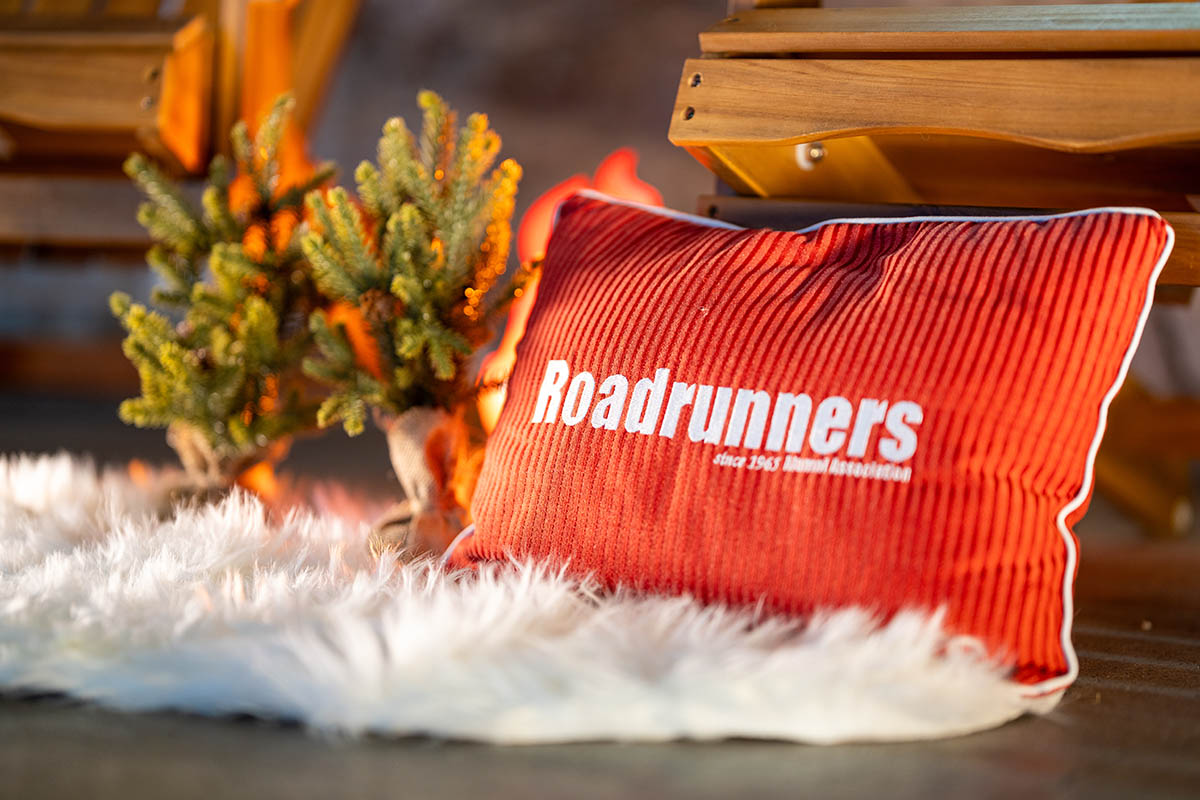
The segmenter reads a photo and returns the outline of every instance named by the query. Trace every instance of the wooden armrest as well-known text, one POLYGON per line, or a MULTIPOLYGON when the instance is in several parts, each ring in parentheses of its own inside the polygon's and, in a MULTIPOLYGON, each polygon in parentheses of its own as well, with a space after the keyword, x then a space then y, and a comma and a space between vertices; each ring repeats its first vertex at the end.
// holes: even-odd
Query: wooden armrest
POLYGON ((1031 58, 703 58, 685 62, 669 133, 672 142, 684 147, 741 194, 834 200, 1045 207, 1082 207, 1100 205, 1147 205, 1163 210, 1181 210, 1200 184, 1200 91, 1200 56, 1031 58), (796 144, 822 141, 824 160, 809 163, 797 158, 796 144))
POLYGON ((983 59, 690 59, 684 65, 669 133, 672 143, 688 147, 716 144, 780 144, 866 134, 958 134, 1018 142, 1070 152, 1102 152, 1200 139, 1200 57, 1161 57, 1157 58, 983 59))
POLYGON ((154 107, 162 62, 172 46, 173 32, 160 30, 123 31, 25 30, 0 29, 0 118, 30 126, 50 129, 131 130, 154 122, 154 107))
MULTIPOLYGON (((140 147, 191 172, 201 169, 207 153, 211 84, 212 34, 202 16, 189 21, 130 20, 127 27, 107 18, 88 28, 34 19, 0 29, 0 123, 47 134, 45 142, 34 141, 35 150, 50 142, 61 147, 64 164, 81 152, 94 152, 97 139, 111 143, 110 158, 117 164, 130 150, 140 147)), ((22 145, 19 141, 12 156, 22 159, 22 145)))

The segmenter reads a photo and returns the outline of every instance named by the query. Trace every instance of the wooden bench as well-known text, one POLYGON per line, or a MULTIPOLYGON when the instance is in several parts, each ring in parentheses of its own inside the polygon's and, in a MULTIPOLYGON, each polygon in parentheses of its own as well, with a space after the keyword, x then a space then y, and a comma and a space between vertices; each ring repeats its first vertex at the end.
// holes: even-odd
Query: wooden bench
MULTIPOLYGON (((934 8, 831 9, 786 7, 786 0, 744 0, 730 16, 699 35, 701 57, 685 61, 668 135, 718 176, 730 193, 701 197, 699 212, 738 223, 796 227, 836 216, 891 216, 944 213, 1003 213, 1007 209, 1066 209, 1100 206, 1147 206, 1162 212, 1178 234, 1175 249, 1161 276, 1157 300, 1186 302, 1200 279, 1200 8, 1194 3, 934 8)), ((1113 406, 1108 437, 1097 464, 1097 485, 1158 535, 1180 535, 1193 525, 1189 462, 1200 453, 1200 404, 1190 400, 1163 400, 1130 386, 1113 406)))
POLYGON ((0 244, 142 248, 148 240, 133 219, 139 196, 119 172, 122 161, 134 149, 149 153, 182 176, 202 174, 214 152, 227 150, 227 130, 243 110, 260 72, 288 75, 297 101, 296 119, 306 129, 318 108, 334 63, 356 15, 359 0, 124 0, 0 0, 0 244), (260 42, 246 42, 255 21, 285 18, 290 28, 288 42, 281 42, 260 23, 260 42), (248 52, 256 69, 243 70, 248 52))

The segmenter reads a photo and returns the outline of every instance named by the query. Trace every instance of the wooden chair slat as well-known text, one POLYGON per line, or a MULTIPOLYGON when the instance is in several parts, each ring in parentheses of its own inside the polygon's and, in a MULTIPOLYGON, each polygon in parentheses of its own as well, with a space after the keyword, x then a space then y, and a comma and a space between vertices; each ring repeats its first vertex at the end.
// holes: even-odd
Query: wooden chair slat
POLYGON ((684 147, 717 144, 782 144, 859 134, 891 133, 975 135, 1076 152, 1102 152, 1200 139, 1200 92, 1181 91, 1180 87, 1200 85, 1200 57, 1162 57, 1158 58, 1077 58, 1057 60, 958 59, 688 59, 681 79, 669 133, 671 141, 684 147))
POLYGON ((93 0, 34 0, 31 11, 35 15, 60 16, 70 16, 75 17, 87 15, 93 9, 93 0))
MULTIPOLYGON (((1069 153, 995 139, 930 135, 880 135, 870 137, 897 171, 901 173, 924 203, 990 205, 1048 208, 1076 208, 1109 205, 1149 206, 1161 211, 1192 210, 1187 198, 1200 184, 1200 142, 1160 147, 1126 149, 1110 153, 1069 153)), ((834 140, 828 143, 832 155, 807 174, 815 174, 832 165, 834 140)))
POLYGON ((142 248, 149 244, 148 234, 136 221, 135 212, 143 197, 132 183, 122 177, 91 177, 19 175, 0 175, 0 244, 21 244, 31 241, 46 242, 69 247, 142 248))
POLYGON ((212 144, 215 150, 228 155, 230 151, 228 132, 238 118, 241 71, 243 61, 246 20, 246 0, 188 0, 187 5, 189 9, 205 8, 215 21, 214 40, 213 103, 211 113, 212 144))
POLYGON ((128 26, 116 24, 100 19, 84 28, 73 23, 69 25, 44 24, 40 22, 27 26, 15 25, 0 30, 0 47, 15 52, 60 51, 77 51, 81 58, 92 52, 112 50, 125 51, 135 50, 160 51, 170 48, 173 36, 181 27, 180 22, 138 21, 128 26))
POLYGON ((305 0, 296 11, 295 33, 292 70, 295 85, 296 119, 301 128, 307 130, 312 121, 315 111, 319 107, 333 73, 333 68, 349 36, 350 30, 357 16, 360 0, 305 0))
POLYGON ((1148 206, 1162 211, 1193 210, 1188 198, 1200 184, 1200 143, 1167 147, 1139 148, 1104 154, 1068 153, 998 140, 959 136, 887 134, 826 139, 817 147, 820 161, 803 163, 802 156, 814 148, 802 145, 713 145, 695 149, 730 186, 743 194, 866 203, 922 203, 942 205, 1077 208, 1110 205, 1148 206))
POLYGON ((104 14, 110 16, 133 18, 158 18, 160 0, 106 0, 103 10, 104 14))
POLYGON ((154 122, 155 76, 172 44, 170 33, 132 33, 128 34, 0 32, 0 120, 9 119, 23 124, 59 130, 131 130, 154 122))
MULTIPOLYGON (((216 19, 221 16, 222 7, 227 7, 231 10, 240 10, 240 6, 235 9, 234 6, 226 6, 231 0, 183 0, 182 11, 182 15, 187 16, 202 14, 208 15, 210 19, 216 19)), ((234 3, 238 3, 242 0, 233 0, 234 3)))
POLYGON ((109 15, 75 16, 51 16, 19 15, 0 18, 0 34, 9 46, 20 46, 20 41, 11 37, 19 36, 29 33, 45 34, 56 33, 70 36, 82 41, 92 34, 111 37, 125 35, 135 37, 145 34, 168 34, 178 29, 183 21, 179 17, 161 18, 154 16, 132 16, 126 17, 109 15))
POLYGON ((160 99, 157 105, 156 124, 153 132, 139 130, 139 138, 153 151, 160 143, 167 156, 185 171, 194 174, 203 171, 209 158, 214 42, 214 33, 206 18, 198 15, 173 36, 172 51, 165 56, 162 69, 160 99))
POLYGON ((1200 286, 1200 214, 1183 212, 1167 212, 1162 214, 1175 231, 1175 244, 1170 257, 1164 268, 1159 280, 1160 285, 1200 286))
POLYGON ((820 8, 756 9, 741 11, 700 34, 700 47, 704 53, 897 53, 920 52, 1130 52, 1200 50, 1200 5, 1193 3, 1152 3, 1048 6, 1004 6, 933 8, 820 8))

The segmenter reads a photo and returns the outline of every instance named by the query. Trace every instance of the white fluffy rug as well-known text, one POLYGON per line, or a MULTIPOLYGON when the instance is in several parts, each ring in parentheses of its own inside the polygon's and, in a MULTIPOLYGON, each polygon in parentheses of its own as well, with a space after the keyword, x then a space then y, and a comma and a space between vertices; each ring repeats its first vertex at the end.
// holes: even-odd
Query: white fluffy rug
POLYGON ((647 740, 761 737, 816 743, 927 738, 983 730, 1035 708, 971 640, 944 636, 937 615, 902 614, 881 628, 856 609, 831 613, 803 624, 701 605, 687 598, 608 594, 538 565, 518 565, 471 574, 446 574, 435 564, 371 558, 364 526, 299 512, 275 521, 254 498, 242 494, 162 520, 152 517, 153 492, 73 457, 0 457, 0 691, 55 691, 125 710, 175 709, 210 715, 241 713, 299 721, 318 730, 347 733, 420 734, 518 744, 602 739, 647 740))

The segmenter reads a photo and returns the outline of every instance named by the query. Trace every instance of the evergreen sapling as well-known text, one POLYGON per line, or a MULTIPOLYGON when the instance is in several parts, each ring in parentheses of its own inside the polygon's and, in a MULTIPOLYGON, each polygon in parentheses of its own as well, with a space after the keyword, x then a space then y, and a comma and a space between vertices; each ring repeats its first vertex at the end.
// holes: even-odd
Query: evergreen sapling
POLYGON ((281 186, 277 154, 281 133, 293 103, 285 95, 276 102, 252 139, 244 122, 232 129, 233 150, 240 176, 235 180, 226 157, 214 157, 198 210, 176 184, 144 156, 132 155, 124 169, 148 197, 137 216, 155 242, 146 259, 162 280, 151 300, 173 316, 133 303, 126 293, 114 293, 109 304, 128 334, 122 348, 139 373, 141 394, 120 404, 120 418, 139 427, 164 427, 191 480, 205 486, 228 486, 244 468, 284 445, 291 435, 315 427, 317 404, 298 367, 311 344, 307 315, 322 302, 299 243, 304 196, 330 179, 334 169, 326 164, 292 186, 281 186))
POLYGON ((321 292, 336 302, 309 318, 320 356, 305 361, 305 372, 334 388, 321 407, 318 420, 322 427, 340 421, 351 435, 361 432, 369 407, 393 416, 418 406, 453 411, 474 395, 469 363, 477 348, 491 339, 496 322, 511 296, 512 286, 490 293, 504 273, 511 239, 510 221, 521 168, 509 158, 492 170, 501 142, 483 114, 473 114, 456 134, 455 115, 437 94, 427 91, 418 95, 424 123, 418 140, 398 117, 387 122, 379 142, 377 165, 365 161, 356 169, 357 199, 340 189, 307 197, 314 227, 301 241, 321 292))

